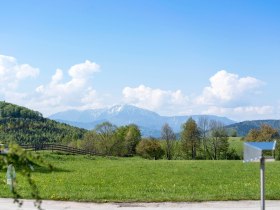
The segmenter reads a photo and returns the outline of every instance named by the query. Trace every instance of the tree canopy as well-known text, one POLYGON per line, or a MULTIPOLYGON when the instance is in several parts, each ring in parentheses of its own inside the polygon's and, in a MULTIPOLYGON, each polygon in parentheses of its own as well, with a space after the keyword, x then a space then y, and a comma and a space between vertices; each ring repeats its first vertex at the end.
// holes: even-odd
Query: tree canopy
POLYGON ((262 124, 260 128, 261 129, 251 129, 245 138, 246 141, 271 141, 280 138, 278 130, 273 128, 269 125, 265 124, 262 124))
POLYGON ((165 149, 166 157, 168 160, 171 160, 173 156, 174 144, 175 139, 176 141, 176 136, 174 132, 170 126, 167 123, 163 125, 161 131, 161 136, 162 140, 165 140, 166 145, 165 149))
POLYGON ((183 124, 182 127, 181 137, 182 141, 182 148, 186 155, 191 157, 191 159, 196 159, 197 151, 199 149, 200 145, 200 131, 195 121, 191 118, 189 118, 186 123, 183 124))
POLYGON ((40 119, 43 117, 41 113, 36 111, 31 110, 24 107, 1 101, 0 102, 0 118, 16 118, 33 119, 40 119))

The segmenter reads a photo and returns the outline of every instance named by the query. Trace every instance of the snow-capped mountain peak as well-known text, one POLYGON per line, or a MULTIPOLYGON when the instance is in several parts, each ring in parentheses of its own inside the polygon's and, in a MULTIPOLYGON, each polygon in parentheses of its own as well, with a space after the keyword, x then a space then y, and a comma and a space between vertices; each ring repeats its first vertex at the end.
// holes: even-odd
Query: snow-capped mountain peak
MULTIPOLYGON (((154 112, 134 106, 126 104, 122 104, 120 105, 116 105, 109 108, 100 109, 84 110, 85 111, 70 110, 63 112, 57 113, 49 117, 49 118, 87 129, 92 129, 98 124, 103 122, 108 121, 118 126, 127 125, 132 123, 138 125, 141 129, 143 136, 152 136, 159 137, 161 128, 167 122, 170 126, 175 132, 179 132, 182 124, 191 116, 174 116, 170 117, 162 116, 154 112)), ((224 117, 212 116, 208 116, 210 120, 212 119, 220 121, 226 125, 234 123, 235 122, 224 117)), ((201 115, 193 115, 193 120, 198 120, 201 115)))
POLYGON ((109 108, 107 112, 111 114, 113 114, 121 112, 125 107, 125 105, 116 105, 114 106, 110 108, 109 108))

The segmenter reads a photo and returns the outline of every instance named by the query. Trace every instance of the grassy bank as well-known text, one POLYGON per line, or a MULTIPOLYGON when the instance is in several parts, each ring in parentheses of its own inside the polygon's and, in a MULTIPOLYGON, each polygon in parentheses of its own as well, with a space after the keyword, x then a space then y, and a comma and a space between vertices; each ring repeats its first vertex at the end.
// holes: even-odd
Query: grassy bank
MULTIPOLYGON (((104 202, 110 201, 121 202, 143 201, 144 202, 159 201, 191 201, 224 200, 259 199, 259 163, 242 164, 242 161, 190 161, 180 160, 172 161, 162 160, 154 161, 137 158, 94 158, 86 156, 58 155, 59 154, 44 153, 45 159, 51 163, 56 167, 56 171, 50 172, 36 168, 36 172, 34 177, 39 186, 43 199, 68 200, 104 202)), ((279 180, 280 162, 267 163, 267 180, 266 184, 267 188, 267 199, 280 199, 280 184, 279 180)), ((18 174, 18 187, 25 197, 29 197, 27 185, 22 177, 18 174)), ((7 186, 1 181, 1 186, 0 197, 10 197, 11 195, 7 186)), ((1 180, 5 181, 5 174, 3 171, 0 175, 1 180)))

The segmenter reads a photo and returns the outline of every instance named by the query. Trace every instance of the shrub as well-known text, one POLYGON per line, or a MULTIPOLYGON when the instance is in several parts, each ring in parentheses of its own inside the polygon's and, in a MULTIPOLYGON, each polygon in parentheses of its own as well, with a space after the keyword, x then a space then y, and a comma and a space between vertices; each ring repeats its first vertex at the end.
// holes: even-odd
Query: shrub
POLYGON ((149 159, 158 159, 162 158, 164 154, 164 150, 162 149, 160 144, 158 140, 152 139, 142 139, 138 145, 137 144, 136 150, 137 154, 138 154, 143 157, 149 159))
POLYGON ((231 160, 240 160, 243 158, 238 155, 236 150, 232 148, 230 149, 229 149, 226 155, 226 159, 231 160))

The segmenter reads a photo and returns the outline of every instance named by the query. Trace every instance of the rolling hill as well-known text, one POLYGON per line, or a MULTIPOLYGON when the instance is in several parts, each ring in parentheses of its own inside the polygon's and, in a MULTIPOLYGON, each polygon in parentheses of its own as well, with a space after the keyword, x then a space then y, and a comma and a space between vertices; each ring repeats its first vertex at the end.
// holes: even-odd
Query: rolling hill
POLYGON ((82 138, 86 130, 61 123, 42 117, 41 113, 19 106, 13 104, 0 101, 0 142, 8 143, 12 141, 20 144, 40 142, 45 142, 66 143, 72 140, 82 138))
POLYGON ((279 131, 280 131, 280 120, 255 120, 251 121, 245 121, 237 123, 236 123, 226 126, 227 129, 233 129, 237 131, 237 135, 240 136, 246 136, 251 129, 258 129, 260 128, 262 124, 266 124, 271 126, 279 131))

